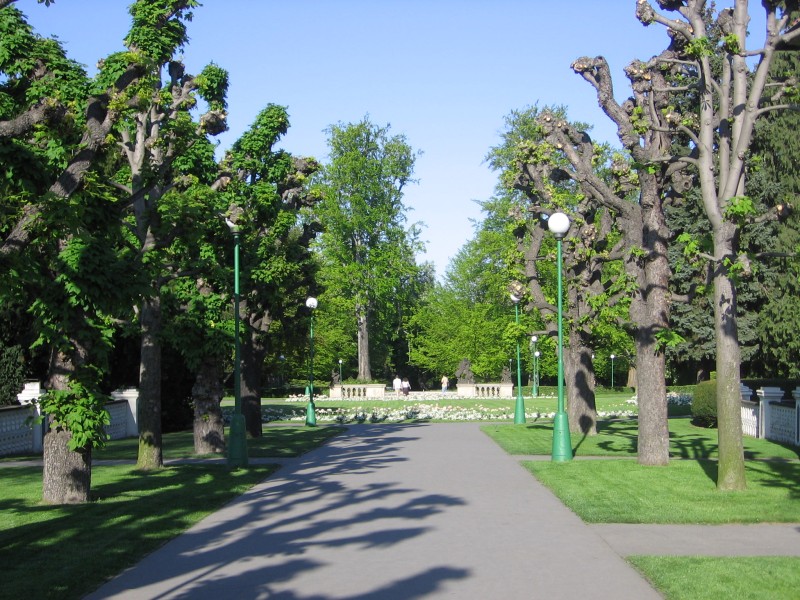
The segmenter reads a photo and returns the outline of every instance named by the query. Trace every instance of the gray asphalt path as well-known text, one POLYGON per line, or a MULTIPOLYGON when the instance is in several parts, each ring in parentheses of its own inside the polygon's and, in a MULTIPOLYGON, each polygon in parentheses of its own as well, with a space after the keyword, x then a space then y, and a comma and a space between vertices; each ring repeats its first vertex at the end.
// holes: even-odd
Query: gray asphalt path
POLYGON ((594 528, 584 524, 514 460, 480 432, 478 424, 355 425, 325 446, 285 464, 277 473, 96 591, 88 598, 141 598, 346 600, 440 598, 475 599, 653 599, 661 597, 633 570, 594 528))

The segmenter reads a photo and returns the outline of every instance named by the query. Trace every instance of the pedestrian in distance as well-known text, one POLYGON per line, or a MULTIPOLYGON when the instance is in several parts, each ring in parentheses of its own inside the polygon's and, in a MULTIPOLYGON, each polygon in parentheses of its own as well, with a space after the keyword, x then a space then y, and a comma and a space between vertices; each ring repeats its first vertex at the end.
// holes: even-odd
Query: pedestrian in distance
POLYGON ((399 376, 400 375, 396 375, 393 381, 393 388, 395 392, 397 400, 398 399, 399 399, 402 388, 402 381, 399 376))
POLYGON ((445 375, 443 375, 441 381, 441 386, 442 396, 444 397, 448 389, 449 381, 448 377, 445 375))
POLYGON ((403 394, 406 398, 409 394, 410 390, 410 383, 408 379, 409 378, 403 378, 401 386, 403 394))

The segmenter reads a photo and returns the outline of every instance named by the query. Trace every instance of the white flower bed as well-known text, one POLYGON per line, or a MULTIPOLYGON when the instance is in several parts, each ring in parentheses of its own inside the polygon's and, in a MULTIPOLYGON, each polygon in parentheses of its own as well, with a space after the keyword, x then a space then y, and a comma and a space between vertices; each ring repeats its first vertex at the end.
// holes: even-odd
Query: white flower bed
MULTIPOLYGON (((489 407, 481 405, 465 407, 436 403, 435 404, 415 402, 401 408, 388 408, 373 407, 370 411, 358 406, 350 408, 339 407, 333 408, 315 406, 315 417, 318 422, 343 424, 368 422, 375 423, 385 422, 394 423, 417 420, 454 421, 510 421, 514 419, 514 409, 509 407, 489 407)), ((262 408, 262 422, 280 421, 305 422, 307 408, 298 406, 282 409, 262 408)), ((598 418, 605 419, 612 418, 633 417, 637 415, 636 411, 622 411, 598 412, 598 418)), ((525 411, 526 420, 551 419, 555 416, 555 412, 525 411)), ((233 411, 232 407, 223 407, 223 417, 228 422, 233 411)))

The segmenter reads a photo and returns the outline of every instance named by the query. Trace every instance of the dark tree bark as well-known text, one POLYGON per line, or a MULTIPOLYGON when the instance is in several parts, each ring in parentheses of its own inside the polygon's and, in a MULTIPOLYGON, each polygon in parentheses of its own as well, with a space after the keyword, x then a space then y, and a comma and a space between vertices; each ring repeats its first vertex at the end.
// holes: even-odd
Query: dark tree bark
POLYGON ((264 342, 264 335, 269 328, 269 321, 267 317, 250 319, 242 337, 241 356, 241 394, 242 410, 245 417, 247 433, 254 438, 263 436, 263 428, 261 412, 261 397, 263 366, 268 350, 264 342))
POLYGON ((160 297, 156 295, 142 302, 140 314, 141 348, 140 367, 139 398, 137 421, 139 428, 139 445, 137 467, 146 470, 157 469, 163 467, 161 411, 161 338, 162 322, 160 297))
POLYGON ((204 454, 225 453, 224 424, 220 404, 223 395, 222 378, 222 371, 220 361, 215 357, 206 357, 196 375, 196 380, 192 390, 194 409, 194 420, 193 424, 194 440, 194 450, 196 454, 204 454))
POLYGON ((48 431, 44 438, 43 501, 49 504, 75 504, 90 501, 92 452, 90 447, 74 451, 68 449, 68 444, 72 436, 69 432, 62 429, 48 431))

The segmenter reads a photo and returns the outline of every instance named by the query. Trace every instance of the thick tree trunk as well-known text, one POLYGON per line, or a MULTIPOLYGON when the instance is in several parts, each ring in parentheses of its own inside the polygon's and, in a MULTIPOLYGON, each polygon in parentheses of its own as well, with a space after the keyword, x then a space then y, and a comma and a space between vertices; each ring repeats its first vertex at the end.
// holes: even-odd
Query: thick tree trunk
POLYGON ((194 409, 194 421, 193 425, 194 439, 194 449, 196 454, 202 454, 225 453, 224 424, 220 404, 223 394, 223 388, 221 378, 221 366, 219 360, 215 358, 207 358, 202 364, 196 376, 196 380, 192 390, 194 409))
POLYGON ((642 235, 643 247, 648 254, 640 271, 640 295, 632 305, 631 314, 636 325, 635 339, 637 384, 639 413, 638 452, 638 462, 643 465, 659 466, 669 464, 669 432, 667 407, 665 353, 656 337, 656 333, 669 330, 670 293, 669 282, 671 271, 667 255, 667 242, 668 232, 657 186, 652 184, 645 187, 642 196, 642 235))
POLYGON ((162 328, 160 298, 156 296, 143 302, 140 313, 141 344, 140 367, 139 400, 137 415, 139 431, 139 442, 137 468, 145 470, 161 468, 163 464, 161 416, 161 332, 162 328))
POLYGON ((261 410, 262 369, 267 350, 264 344, 257 339, 258 332, 249 328, 244 333, 242 340, 241 355, 241 392, 242 410, 245 417, 247 433, 252 437, 261 437, 263 433, 261 410))
POLYGON ((595 380, 591 358, 592 351, 582 343, 580 333, 571 330, 569 334, 569 341, 568 346, 565 350, 565 381, 567 393, 567 409, 570 428, 571 433, 590 436, 596 434, 597 416, 595 398, 595 380))
POLYGON ((741 360, 736 317, 737 301, 736 289, 726 266, 719 259, 725 257, 735 260, 734 252, 735 226, 729 223, 722 231, 715 231, 715 255, 718 259, 714 280, 715 331, 717 346, 716 368, 717 372, 717 385, 716 389, 719 456, 717 488, 721 490, 745 490, 746 486, 742 436, 740 377, 740 364, 741 360))
POLYGON ((358 375, 358 379, 362 381, 372 381, 369 354, 369 338, 367 308, 358 306, 356 309, 357 325, 358 375))
MULTIPOLYGON (((86 502, 90 499, 91 481, 91 449, 75 451, 70 450, 68 446, 71 435, 68 431, 58 429, 49 431, 44 437, 43 450, 43 501, 50 504, 72 504, 86 502)), ((69 378, 74 372, 75 366, 73 361, 69 356, 55 351, 51 357, 46 387, 50 390, 68 390, 69 378)), ((76 351, 80 346, 75 342, 76 351)))
POLYGON ((44 463, 43 474, 43 502, 50 504, 75 504, 90 501, 91 479, 91 463, 92 457, 91 448, 87 448, 76 451, 72 451, 67 447, 72 435, 67 431, 58 429, 50 431, 44 436, 43 452, 44 463))

